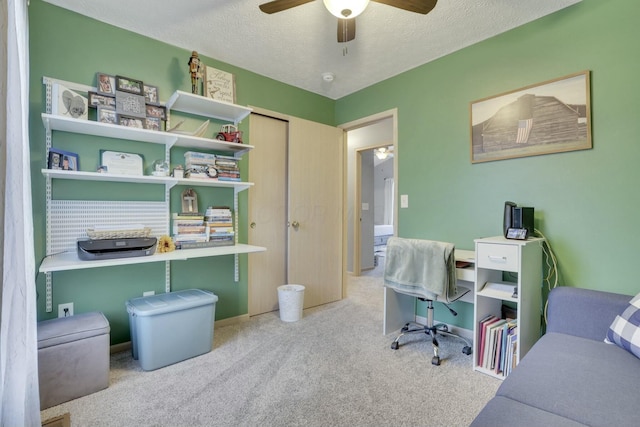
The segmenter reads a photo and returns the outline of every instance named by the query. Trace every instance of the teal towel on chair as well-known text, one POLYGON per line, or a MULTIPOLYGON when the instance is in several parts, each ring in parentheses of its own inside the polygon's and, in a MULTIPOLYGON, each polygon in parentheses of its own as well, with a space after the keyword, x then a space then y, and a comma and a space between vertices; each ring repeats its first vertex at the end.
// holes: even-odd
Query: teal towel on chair
POLYGON ((391 237, 387 243, 384 277, 385 285, 400 292, 431 299, 439 299, 448 302, 450 296, 456 295, 456 275, 454 253, 454 245, 450 243, 426 240, 391 237))

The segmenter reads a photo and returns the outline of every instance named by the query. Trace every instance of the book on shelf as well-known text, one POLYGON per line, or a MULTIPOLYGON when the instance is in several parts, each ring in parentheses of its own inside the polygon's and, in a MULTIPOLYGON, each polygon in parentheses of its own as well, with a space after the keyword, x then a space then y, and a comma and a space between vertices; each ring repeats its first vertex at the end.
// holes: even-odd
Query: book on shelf
POLYGON ((225 246, 232 246, 235 244, 233 240, 218 241, 214 240, 213 241, 209 241, 199 242, 180 242, 176 243, 176 249, 190 249, 205 248, 225 246))
POLYGON ((179 213, 173 213, 172 216, 173 219, 199 219, 204 220, 204 215, 203 213, 195 212, 181 212, 179 213))

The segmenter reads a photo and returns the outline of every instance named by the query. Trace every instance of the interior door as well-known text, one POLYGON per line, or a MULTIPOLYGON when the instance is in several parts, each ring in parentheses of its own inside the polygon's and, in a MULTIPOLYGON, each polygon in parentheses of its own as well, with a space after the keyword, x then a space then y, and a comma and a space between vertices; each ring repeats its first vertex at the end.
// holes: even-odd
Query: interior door
POLYGON ((374 189, 374 154, 372 149, 358 151, 360 163, 360 261, 360 270, 374 269, 374 211, 376 203, 374 189))
POLYGON ((289 216, 289 224, 288 277, 289 283, 305 285, 304 307, 310 307, 342 299, 343 285, 343 186, 344 156, 343 131, 337 128, 297 118, 291 118, 289 124, 289 216))
POLYGON ((287 147, 288 123, 282 120, 257 114, 250 114, 250 142, 255 148, 249 152, 249 181, 254 183, 248 194, 248 217, 249 221, 248 236, 249 244, 266 247, 266 251, 248 255, 249 315, 255 315, 277 310, 278 306, 277 287, 287 283, 287 147))

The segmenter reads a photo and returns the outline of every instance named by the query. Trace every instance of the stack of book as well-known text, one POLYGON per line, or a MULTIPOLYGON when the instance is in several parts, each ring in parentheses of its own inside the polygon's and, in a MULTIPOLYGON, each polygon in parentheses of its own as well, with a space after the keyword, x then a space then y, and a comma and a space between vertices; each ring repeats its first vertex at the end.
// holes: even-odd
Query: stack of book
POLYGON ((477 365, 498 375, 507 376, 515 366, 517 361, 517 321, 513 319, 502 319, 496 316, 490 315, 479 321, 478 336, 478 340, 477 365))
POLYGON ((216 179, 220 181, 241 181, 238 163, 238 159, 230 156, 217 155, 213 154, 189 151, 185 153, 185 159, 186 177, 191 178, 203 178, 216 179))
POLYGON ((218 207, 214 206, 212 207, 208 207, 205 213, 205 223, 210 243, 214 246, 218 246, 233 245, 235 242, 235 234, 233 226, 233 222, 231 208, 223 206, 218 207))
POLYGON ((190 178, 200 178, 207 179, 216 178, 215 161, 217 157, 213 154, 188 151, 184 154, 185 160, 185 177, 190 178))
POLYGON ((240 172, 238 166, 238 159, 228 156, 216 155, 215 166, 218 172, 218 179, 221 181, 241 181, 240 172))
POLYGON ((204 217, 201 213, 197 214, 185 213, 174 213, 172 217, 173 222, 172 226, 173 234, 173 239, 176 246, 181 246, 186 243, 208 242, 207 228, 205 224, 204 217))

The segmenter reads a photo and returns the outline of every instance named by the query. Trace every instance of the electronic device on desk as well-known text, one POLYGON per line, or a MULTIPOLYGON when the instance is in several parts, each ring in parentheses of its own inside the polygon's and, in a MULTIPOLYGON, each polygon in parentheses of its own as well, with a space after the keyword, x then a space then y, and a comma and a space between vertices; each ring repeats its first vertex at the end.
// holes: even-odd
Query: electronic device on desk
POLYGON ((534 207, 518 207, 514 202, 506 201, 504 207, 503 226, 503 230, 505 238, 509 239, 526 240, 528 236, 534 233, 534 207))
POLYGON ((137 237, 135 238, 103 239, 96 239, 78 240, 77 245, 77 250, 79 259, 84 260, 102 260, 153 255, 155 252, 157 241, 156 237, 137 237))

